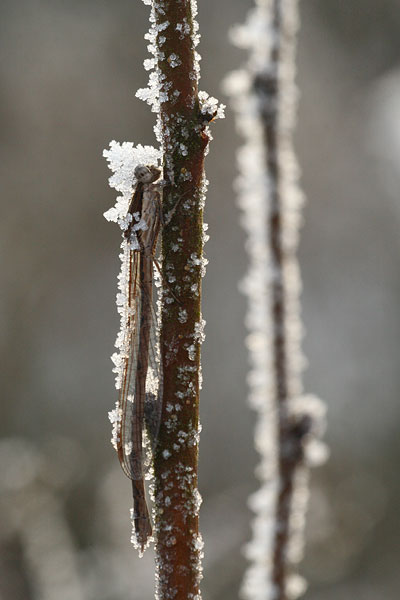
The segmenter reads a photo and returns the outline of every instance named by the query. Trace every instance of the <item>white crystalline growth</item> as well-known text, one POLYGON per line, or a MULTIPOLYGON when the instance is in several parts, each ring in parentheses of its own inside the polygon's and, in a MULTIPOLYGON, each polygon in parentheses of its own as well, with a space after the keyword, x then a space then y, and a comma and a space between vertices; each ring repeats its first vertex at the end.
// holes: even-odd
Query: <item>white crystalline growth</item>
MULTIPOLYGON (((146 59, 144 62, 145 69, 150 70, 148 86, 145 88, 140 88, 136 93, 136 97, 146 102, 151 106, 152 112, 159 113, 160 102, 166 102, 168 99, 167 87, 165 87, 165 77, 161 72, 157 64, 165 59, 165 53, 159 49, 166 40, 165 36, 159 34, 168 28, 170 24, 166 21, 157 24, 155 4, 148 0, 143 0, 145 4, 151 6, 149 31, 145 34, 145 38, 149 43, 147 47, 149 52, 153 55, 153 59, 146 59)), ((179 59, 176 55, 171 55, 169 59, 172 67, 180 65, 179 59)), ((157 9, 161 12, 161 6, 157 9)))
POLYGON ((216 98, 211 96, 205 91, 200 91, 199 94, 200 107, 201 113, 207 116, 213 116, 213 119, 221 118, 225 118, 225 110, 226 106, 224 104, 220 104, 216 98))
POLYGON ((117 401, 114 409, 108 412, 108 418, 112 425, 112 433, 111 442, 115 450, 119 449, 118 448, 120 423, 122 419, 122 412, 119 405, 119 402, 117 401))
POLYGON ((205 334, 204 330, 206 323, 206 321, 202 318, 201 317, 200 321, 195 323, 193 336, 196 342, 200 344, 204 343, 205 338, 205 334))
MULTIPOLYGON (((112 140, 109 149, 104 150, 103 155, 107 160, 110 168, 114 173, 109 180, 110 186, 122 194, 116 198, 115 205, 103 214, 108 221, 116 222, 120 226, 121 230, 125 231, 130 221, 127 214, 134 187, 136 183, 134 173, 137 165, 158 165, 161 158, 161 151, 151 146, 134 145, 129 142, 119 143, 112 140)), ((111 357, 114 366, 113 371, 116 375, 116 388, 120 390, 123 375, 124 365, 129 353, 129 346, 128 323, 131 316, 128 308, 127 299, 129 292, 129 260, 131 245, 124 237, 121 244, 121 268, 118 278, 118 291, 116 299, 117 309, 120 316, 120 329, 115 344, 117 351, 111 357)), ((114 427, 113 436, 113 443, 116 443, 115 437, 118 424, 113 420, 114 427)), ((137 229, 142 227, 140 221, 133 227, 137 229)))
POLYGON ((127 212, 135 183, 136 183, 134 173, 136 166, 141 165, 157 165, 161 159, 161 151, 151 146, 134 145, 130 142, 119 143, 114 140, 110 142, 110 148, 103 151, 103 155, 108 162, 109 169, 113 171, 113 175, 109 179, 109 185, 123 195, 117 197, 115 205, 103 214, 108 221, 116 222, 121 226, 126 218, 127 212))

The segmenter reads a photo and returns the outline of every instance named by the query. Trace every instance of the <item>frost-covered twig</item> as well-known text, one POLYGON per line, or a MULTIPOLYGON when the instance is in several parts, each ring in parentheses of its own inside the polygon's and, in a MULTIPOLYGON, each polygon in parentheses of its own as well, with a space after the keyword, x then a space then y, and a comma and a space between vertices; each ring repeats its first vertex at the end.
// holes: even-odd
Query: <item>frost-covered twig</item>
MULTIPOLYGON (((106 213, 107 218, 118 222, 126 229, 126 213, 132 189, 134 169, 138 162, 155 164, 161 155, 164 176, 163 187, 162 274, 163 288, 161 307, 161 356, 163 368, 163 404, 160 431, 154 459, 154 484, 157 578, 156 594, 159 599, 200 600, 202 541, 198 526, 198 513, 201 500, 197 487, 197 473, 199 433, 199 392, 201 385, 200 346, 204 338, 204 322, 201 312, 201 281, 207 261, 203 257, 203 245, 207 237, 202 217, 207 182, 204 173, 204 161, 210 139, 209 122, 223 115, 223 106, 207 94, 198 91, 199 57, 195 49, 199 41, 196 0, 143 0, 151 7, 149 32, 146 36, 152 58, 145 60, 145 68, 150 71, 148 87, 137 91, 137 96, 150 104, 157 117, 155 131, 161 150, 112 143, 111 150, 105 153, 115 173, 110 182, 122 194, 115 207, 106 213)), ((119 387, 121 364, 125 351, 121 334, 117 339, 118 353, 113 357, 119 387)), ((123 270, 120 277, 120 296, 124 299, 126 278, 123 270)), ((110 417, 117 423, 121 418, 119 405, 110 417)), ((121 310, 122 332, 129 316, 121 310)))
POLYGON ((260 414, 256 435, 256 443, 263 459, 257 470, 263 486, 250 502, 256 514, 253 524, 253 539, 246 549, 251 564, 245 576, 242 594, 246 600, 284 600, 301 595, 305 582, 293 571, 302 554, 302 538, 307 495, 308 465, 323 456, 318 438, 325 410, 318 399, 303 395, 302 380, 301 327, 299 298, 300 280, 296 255, 302 198, 297 183, 298 171, 292 145, 295 106, 294 63, 297 22, 297 0, 257 0, 245 26, 238 27, 233 31, 234 43, 251 51, 246 68, 232 74, 226 82, 237 114, 237 124, 246 141, 239 154, 240 176, 238 180, 239 200, 244 213, 243 222, 249 237, 250 270, 242 288, 249 297, 248 326, 251 332, 248 340, 252 365, 250 402, 260 414))
POLYGON ((200 600, 201 561, 203 544, 198 525, 198 514, 201 500, 197 487, 198 446, 200 429, 199 418, 199 392, 201 384, 200 359, 200 346, 204 338, 200 300, 201 296, 201 278, 205 272, 203 210, 206 186, 204 171, 204 160, 210 138, 208 123, 217 116, 223 116, 223 107, 218 107, 216 100, 198 91, 199 57, 195 49, 199 41, 196 0, 156 0, 152 6, 150 38, 154 70, 149 80, 158 82, 160 108, 157 134, 163 148, 164 176, 166 183, 164 190, 164 213, 172 216, 171 222, 163 231, 163 277, 169 287, 164 286, 161 335, 164 376, 164 399, 158 451, 155 458, 155 496, 157 539, 157 591, 159 599, 200 600), (170 292, 180 301, 175 302, 170 292))

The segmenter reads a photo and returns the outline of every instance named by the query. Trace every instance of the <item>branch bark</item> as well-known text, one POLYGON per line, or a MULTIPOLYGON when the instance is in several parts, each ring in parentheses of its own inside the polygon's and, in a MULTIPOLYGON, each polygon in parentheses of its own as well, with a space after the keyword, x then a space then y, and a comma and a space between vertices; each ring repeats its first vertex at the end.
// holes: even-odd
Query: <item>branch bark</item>
POLYGON ((165 282, 162 303, 161 349, 164 378, 163 407, 159 441, 154 460, 155 482, 155 506, 157 581, 157 597, 161 599, 174 598, 174 600, 200 599, 202 544, 198 520, 200 497, 197 487, 199 427, 200 351, 203 323, 201 313, 201 285, 203 242, 204 160, 209 140, 208 121, 212 118, 201 107, 198 90, 198 63, 195 49, 196 43, 195 2, 188 0, 166 0, 153 3, 156 24, 160 89, 160 127, 164 166, 164 215, 173 214, 170 223, 165 226, 162 238, 162 271, 165 282))

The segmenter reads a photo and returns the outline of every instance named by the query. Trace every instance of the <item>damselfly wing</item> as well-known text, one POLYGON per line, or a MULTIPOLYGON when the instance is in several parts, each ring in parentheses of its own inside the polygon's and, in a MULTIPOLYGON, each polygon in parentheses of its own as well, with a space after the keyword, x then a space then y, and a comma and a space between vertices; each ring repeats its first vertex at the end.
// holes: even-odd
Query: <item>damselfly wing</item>
POLYGON ((133 500, 134 504, 132 514, 135 532, 134 541, 142 553, 153 533, 145 495, 144 476, 152 461, 152 452, 156 443, 161 414, 163 385, 162 367, 160 359, 157 318, 153 302, 153 268, 162 212, 160 191, 155 182, 160 174, 160 170, 153 166, 139 166, 134 170, 137 182, 127 214, 123 245, 123 269, 125 290, 122 295, 122 312, 125 316, 125 326, 121 332, 123 339, 119 346, 125 349, 121 357, 121 383, 118 405, 118 414, 113 416, 115 434, 114 442, 121 465, 125 473, 132 481, 133 500))

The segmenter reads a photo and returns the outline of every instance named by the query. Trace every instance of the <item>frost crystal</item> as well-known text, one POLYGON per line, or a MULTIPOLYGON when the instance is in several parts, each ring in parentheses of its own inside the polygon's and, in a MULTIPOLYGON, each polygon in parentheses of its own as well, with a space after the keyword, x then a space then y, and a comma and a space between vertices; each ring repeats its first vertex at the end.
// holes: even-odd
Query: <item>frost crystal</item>
POLYGON ((111 442, 116 451, 117 449, 118 435, 119 425, 122 419, 122 411, 119 406, 119 402, 117 400, 115 408, 111 411, 109 411, 108 415, 109 419, 113 426, 111 442))
POLYGON ((176 54, 171 54, 168 58, 167 60, 171 67, 174 68, 182 64, 182 62, 176 54))
MULTIPOLYGON (((190 264, 193 266, 200 266, 200 271, 201 277, 204 277, 206 273, 206 266, 209 262, 208 259, 204 258, 203 256, 199 258, 195 255, 197 254, 192 254, 190 258, 190 264)), ((204 224, 203 231, 207 229, 207 224, 204 224)))
POLYGON ((186 322, 188 317, 187 312, 187 310, 182 308, 179 308, 178 321, 183 324, 184 323, 186 322))
POLYGON ((207 92, 201 91, 199 92, 200 110, 205 116, 209 116, 214 119, 221 118, 225 118, 225 110, 226 106, 223 104, 219 104, 218 100, 207 93, 207 92))
POLYGON ((205 339, 205 335, 204 330, 206 323, 205 319, 201 319, 200 322, 195 323, 195 330, 193 336, 196 342, 200 344, 202 344, 205 339))
POLYGON ((188 356, 191 361, 194 361, 196 356, 196 348, 194 345, 190 345, 187 349, 188 352, 188 356))

